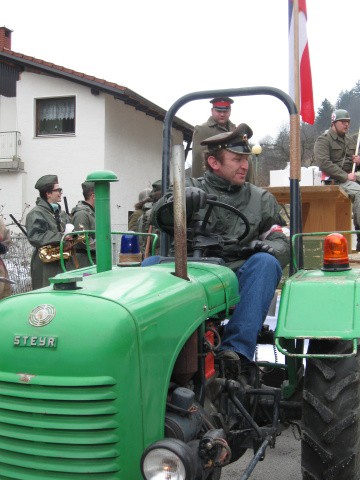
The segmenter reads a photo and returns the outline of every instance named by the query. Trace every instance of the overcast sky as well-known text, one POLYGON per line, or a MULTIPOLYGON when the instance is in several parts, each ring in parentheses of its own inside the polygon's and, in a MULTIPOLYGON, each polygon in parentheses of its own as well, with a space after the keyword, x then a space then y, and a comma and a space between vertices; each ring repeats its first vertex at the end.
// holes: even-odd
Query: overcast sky
MULTIPOLYGON (((131 1, 111 0, 94 1, 88 0, 63 0, 57 3, 40 0, 10 0, 2 3, 0 11, 0 24, 12 30, 12 50, 123 85, 167 110, 179 97, 195 91, 256 86, 272 86, 288 92, 288 0, 135 0, 131 1)), ((313 81, 315 112, 325 97, 333 104, 342 90, 349 90, 360 80, 359 51, 360 0, 307 0, 308 21, 307 26, 313 81)), ((282 125, 288 121, 288 113, 285 106, 277 98, 261 97, 239 97, 234 104, 231 118, 234 123, 247 122, 253 129, 255 142, 267 135, 275 136, 282 125)), ((194 125, 206 121, 211 110, 208 99, 188 104, 177 113, 179 117, 194 125)))

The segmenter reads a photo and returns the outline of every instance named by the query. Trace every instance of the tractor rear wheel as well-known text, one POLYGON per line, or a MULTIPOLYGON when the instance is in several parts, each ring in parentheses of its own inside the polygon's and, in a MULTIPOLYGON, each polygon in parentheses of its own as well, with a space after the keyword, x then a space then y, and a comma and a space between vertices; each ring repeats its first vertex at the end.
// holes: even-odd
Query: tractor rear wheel
MULTIPOLYGON (((360 476, 360 431, 359 420, 360 398, 360 356, 359 351, 356 356, 346 357, 338 359, 323 359, 315 358, 307 360, 303 394, 303 423, 302 446, 302 471, 304 480, 358 480, 360 476)), ((309 353, 343 354, 351 352, 353 342, 327 341, 310 341, 309 353)))

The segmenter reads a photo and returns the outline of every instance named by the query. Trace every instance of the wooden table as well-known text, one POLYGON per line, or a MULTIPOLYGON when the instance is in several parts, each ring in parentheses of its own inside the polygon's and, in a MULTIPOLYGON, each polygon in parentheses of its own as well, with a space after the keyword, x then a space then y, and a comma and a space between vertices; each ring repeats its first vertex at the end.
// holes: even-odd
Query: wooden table
MULTIPOLYGON (((339 185, 323 185, 319 186, 304 186, 300 187, 301 194, 303 233, 316 232, 322 232, 348 230, 352 230, 352 215, 351 208, 352 204, 350 199, 346 192, 339 185)), ((266 189, 274 195, 279 204, 290 204, 290 187, 267 187, 266 189)))

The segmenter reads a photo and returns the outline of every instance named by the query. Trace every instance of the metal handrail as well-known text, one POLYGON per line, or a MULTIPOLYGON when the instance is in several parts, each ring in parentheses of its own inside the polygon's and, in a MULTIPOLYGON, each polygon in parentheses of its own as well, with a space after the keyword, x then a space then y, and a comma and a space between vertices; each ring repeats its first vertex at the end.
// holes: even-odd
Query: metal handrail
POLYGON ((19 147, 21 144, 21 133, 18 131, 7 131, 3 132, 0 132, 0 160, 11 160, 15 158, 19 158, 19 147))

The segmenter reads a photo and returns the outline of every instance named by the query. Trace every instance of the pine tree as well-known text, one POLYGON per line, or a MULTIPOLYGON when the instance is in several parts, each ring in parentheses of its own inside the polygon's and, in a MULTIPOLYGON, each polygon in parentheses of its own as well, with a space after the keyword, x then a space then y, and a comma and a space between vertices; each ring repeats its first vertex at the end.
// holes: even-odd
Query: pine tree
POLYGON ((319 135, 329 128, 331 123, 331 115, 334 109, 334 106, 325 98, 322 103, 317 112, 317 116, 316 117, 314 127, 315 125, 316 134, 319 135))

